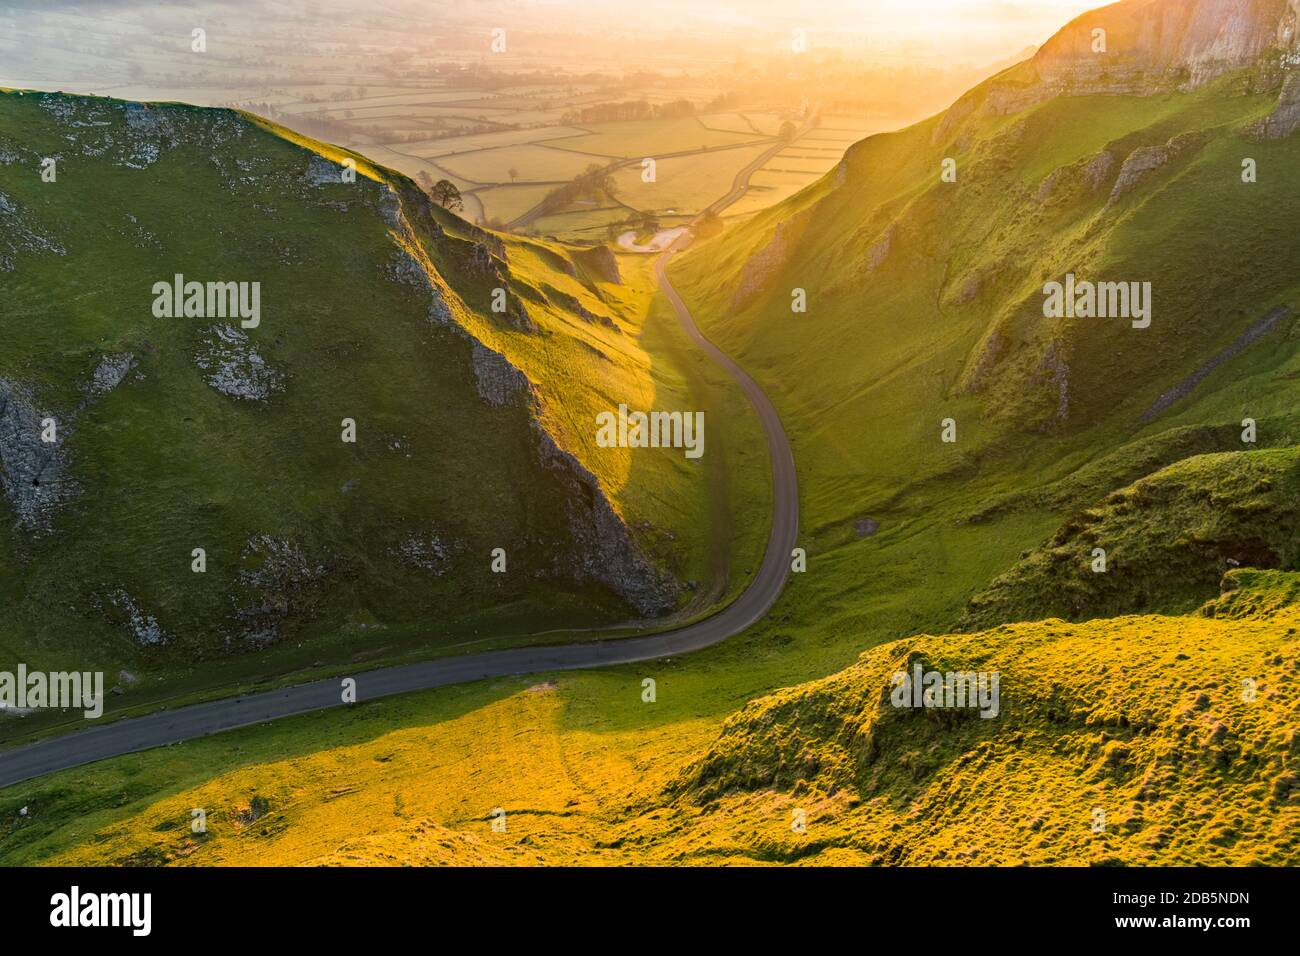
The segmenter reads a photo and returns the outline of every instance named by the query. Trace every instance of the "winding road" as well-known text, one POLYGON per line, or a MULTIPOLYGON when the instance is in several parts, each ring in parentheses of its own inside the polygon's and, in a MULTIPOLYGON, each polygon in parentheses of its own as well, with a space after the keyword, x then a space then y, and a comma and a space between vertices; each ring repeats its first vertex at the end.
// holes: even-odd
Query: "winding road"
MULTIPOLYGON (((760 418, 770 455, 774 506, 772 526, 761 567, 748 588, 732 603, 712 617, 677 629, 652 635, 547 647, 531 647, 472 654, 362 672, 355 675, 357 702, 465 682, 539 672, 584 669, 646 661, 705 649, 741 632, 762 619, 777 600, 787 580, 798 527, 798 489, 792 451, 774 406, 754 380, 701 333, 687 307, 667 277, 667 264, 692 238, 688 232, 656 261, 657 278, 688 336, 737 382, 760 418)), ((219 700, 122 720, 0 752, 0 787, 79 765, 298 714, 344 705, 340 679, 329 679, 219 700)))
MULTIPOLYGON (((748 189, 750 177, 772 159, 795 144, 816 125, 820 114, 820 106, 816 104, 808 110, 799 128, 790 139, 766 137, 773 145, 734 175, 731 191, 709 205, 707 209, 719 214, 724 209, 744 196, 748 189)), ((659 154, 653 158, 663 160, 688 157, 757 145, 760 141, 732 144, 659 154)), ((506 224, 508 229, 517 230, 529 225, 545 212, 546 201, 543 200, 520 216, 506 224)), ((641 158, 626 158, 617 161, 608 167, 610 172, 643 162, 641 158)), ((631 212, 639 212, 629 205, 631 212)), ((562 148, 552 144, 550 148, 562 148)))

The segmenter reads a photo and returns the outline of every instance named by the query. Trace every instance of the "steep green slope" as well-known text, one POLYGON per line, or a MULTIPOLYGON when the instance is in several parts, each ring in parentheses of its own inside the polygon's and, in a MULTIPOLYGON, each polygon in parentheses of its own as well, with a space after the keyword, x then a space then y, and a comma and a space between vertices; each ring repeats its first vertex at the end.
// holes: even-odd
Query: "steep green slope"
POLYGON ((672 450, 641 455, 634 470, 625 449, 596 448, 593 411, 617 406, 691 408, 693 386, 684 369, 651 360, 639 343, 653 287, 644 267, 623 270, 609 253, 497 238, 435 208, 408 180, 233 111, 9 92, 0 94, 0 373, 0 664, 102 670, 192 687, 319 662, 340 663, 664 614, 686 598, 680 583, 707 562, 707 476, 672 450), (158 316, 155 283, 172 284, 175 274, 200 283, 243 283, 247 306, 257 282, 259 316, 199 315, 158 316), (257 651, 231 666, 194 663, 257 651), (492 552, 505 551, 506 571, 492 571, 492 552), (56 160, 52 182, 41 176, 45 158, 56 160), (204 549, 206 569, 194 571, 194 549, 204 549), (497 288, 509 308, 491 310, 497 288))
POLYGON ((822 181, 789 201, 692 247, 675 265, 674 278, 718 344, 737 357, 773 397, 795 441, 809 569, 790 597, 802 618, 846 631, 860 626, 862 594, 915 607, 916 630, 952 626, 951 596, 964 601, 985 569, 1004 570, 1077 510, 1188 454, 1249 448, 1239 437, 1250 418, 1264 447, 1294 442, 1300 363, 1293 309, 1300 300, 1300 248, 1292 224, 1300 213, 1300 141, 1289 111, 1295 72, 1278 67, 1296 41, 1287 4, 1233 4, 1234 17, 1160 0, 1122 3, 1088 14, 1035 57, 974 89, 944 113, 914 127, 864 140, 822 181), (1046 286, 1070 274, 1091 282, 1151 283, 1151 319, 1045 317, 1046 286), (1109 51, 1099 56, 1067 39, 1110 26, 1109 51), (1170 60, 1145 61, 1142 43, 1157 34, 1171 45, 1170 60), (1183 6, 1199 9, 1185 24, 1183 6), (806 296, 806 313, 791 307, 806 296))
POLYGON ((1152 608, 1170 611, 1191 609, 1213 595, 1224 572, 1236 567, 1296 569, 1300 553, 1300 449, 1292 448, 1255 452, 1232 452, 1185 459, 1110 495, 1104 502, 1072 517, 1055 535, 972 599, 961 624, 964 631, 989 627, 1003 622, 1054 617, 1072 620, 1139 612, 1152 608))
MULTIPOLYGON (((958 452, 971 453, 1002 432, 1048 436, 1118 421, 1135 434, 1158 399, 1296 294, 1300 247, 1288 226, 1300 194, 1294 140, 1254 142, 1240 132, 1272 104, 1268 96, 1242 94, 1230 78, 1193 93, 1136 98, 1099 95, 1051 100, 1014 116, 973 116, 954 124, 948 114, 902 132, 872 138, 853 148, 840 170, 789 205, 689 251, 679 275, 714 319, 710 330, 790 395, 790 413, 824 436, 807 470, 829 475, 864 462, 889 469, 874 481, 940 469, 958 452), (1044 319, 1042 286, 1067 274, 1153 284, 1154 314, 1150 328, 1137 329, 1120 319, 1044 319), (1210 142, 1161 166, 1110 202, 1126 158, 1145 145, 1160 146, 1184 134, 1206 135, 1210 142), (939 446, 939 420, 951 416, 960 424, 956 449, 939 446), (1088 186, 1088 168, 1108 151, 1116 157, 1095 188, 1088 186), (1241 157, 1255 157, 1263 174, 1256 184, 1241 183, 1241 157), (791 313, 791 292, 806 290, 808 314, 791 313), (957 160, 955 184, 940 181, 945 158, 957 160)), ((1275 346, 1275 362, 1292 353, 1284 318, 1272 324, 1259 348, 1275 346)))

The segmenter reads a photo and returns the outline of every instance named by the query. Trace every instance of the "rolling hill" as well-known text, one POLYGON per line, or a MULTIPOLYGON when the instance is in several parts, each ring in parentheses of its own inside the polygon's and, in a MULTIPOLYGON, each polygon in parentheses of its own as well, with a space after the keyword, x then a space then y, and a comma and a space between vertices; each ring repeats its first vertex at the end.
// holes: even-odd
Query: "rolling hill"
POLYGON ((0 656, 6 664, 105 670, 120 694, 185 690, 308 667, 438 651, 543 631, 658 618, 693 600, 687 582, 708 576, 708 470, 665 452, 632 460, 628 450, 597 448, 593 415, 627 401, 634 407, 697 408, 691 370, 646 353, 639 340, 649 327, 649 270, 602 251, 505 238, 476 229, 439 207, 402 176, 238 112, 12 91, 0 93, 0 325, 0 656))
POLYGON ((729 643, 684 660, 481 683, 367 706, 364 721, 329 713, 77 769, 10 788, 0 806, 0 852, 18 861, 184 863, 711 863, 1143 865, 1297 863, 1295 482, 1300 366, 1293 316, 1300 296, 1300 138, 1297 134, 1294 0, 1128 0, 1082 16, 1036 52, 923 124, 863 140, 819 184, 694 246, 669 271, 706 333, 770 393, 795 447, 806 564, 767 620, 729 643), (1002 697, 991 720, 965 710, 892 707, 894 674, 922 670, 998 674, 1002 697), (1136 283, 1147 305, 1104 318, 1084 308, 1045 313, 1051 283, 1136 283), (222 823, 200 839, 182 827, 191 806, 218 807, 222 823), (1107 550, 1106 573, 1090 570, 1093 547, 1107 550), (490 828, 496 807, 511 820, 505 833, 490 828), (642 697, 645 678, 657 680, 657 700, 642 697))
POLYGON ((714 730, 713 739, 685 750, 663 731, 637 734, 637 747, 609 746, 617 722, 596 733, 564 713, 571 676, 482 695, 474 687, 378 707, 363 730, 354 717, 323 716, 289 736, 270 727, 240 732, 238 755, 218 737, 135 757, 129 774, 119 760, 13 788, 0 801, 0 832, 8 861, 86 865, 518 865, 522 864, 1121 865, 1294 865, 1300 856, 1300 730, 1296 725, 1300 576, 1283 572, 1233 571, 1222 595, 1188 616, 1132 616, 1075 624, 1053 621, 1011 625, 972 635, 918 636, 873 648, 842 672, 753 700, 714 730), (999 673, 999 716, 890 706, 894 675, 917 667, 999 673), (193 807, 208 808, 206 833, 190 829, 193 807), (496 807, 505 813, 506 829, 492 829, 496 807), (452 772, 471 762, 477 773, 452 772))
POLYGON ((679 780, 679 808, 701 834, 677 840, 771 860, 817 858, 876 864, 1085 865, 1295 864, 1298 850, 1293 830, 1300 815, 1300 733, 1295 724, 1295 574, 1233 572, 1224 595, 1188 617, 1122 617, 1076 625, 1053 621, 1008 626, 967 637, 918 637, 875 648, 842 673, 753 702, 728 722, 716 744, 679 780), (892 707, 892 676, 919 666, 926 670, 1000 673, 1000 719, 981 719, 976 712, 892 707), (798 808, 806 814, 806 831, 780 833, 769 822, 798 808), (761 828, 759 841, 739 840, 747 825, 761 828))

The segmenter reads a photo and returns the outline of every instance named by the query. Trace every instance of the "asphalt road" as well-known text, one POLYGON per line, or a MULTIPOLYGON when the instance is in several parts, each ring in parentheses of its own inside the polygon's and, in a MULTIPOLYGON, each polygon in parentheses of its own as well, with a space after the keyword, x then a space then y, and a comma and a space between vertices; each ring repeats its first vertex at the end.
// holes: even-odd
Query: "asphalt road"
POLYGON ((763 153, 736 174, 730 191, 707 208, 720 216, 723 210, 743 197, 749 189, 749 182, 753 175, 781 152, 796 144, 801 137, 811 129, 814 117, 810 117, 790 141, 781 140, 763 153))
MULTIPOLYGON (((798 528, 798 490, 792 451, 774 406, 752 378, 731 359, 703 336, 665 272, 669 261, 690 239, 689 233, 657 261, 657 277, 688 336, 737 381, 760 418, 769 450, 774 490, 773 522, 762 564, 752 583, 735 601, 714 616, 679 629, 652 635, 549 647, 531 647, 473 654, 362 672, 355 675, 357 702, 464 682, 539 672, 585 669, 651 660, 705 649, 743 631, 761 619, 777 600, 787 580, 798 528)), ((336 678, 199 704, 118 721, 0 752, 0 787, 83 764, 302 713, 343 705, 340 679, 336 678)))

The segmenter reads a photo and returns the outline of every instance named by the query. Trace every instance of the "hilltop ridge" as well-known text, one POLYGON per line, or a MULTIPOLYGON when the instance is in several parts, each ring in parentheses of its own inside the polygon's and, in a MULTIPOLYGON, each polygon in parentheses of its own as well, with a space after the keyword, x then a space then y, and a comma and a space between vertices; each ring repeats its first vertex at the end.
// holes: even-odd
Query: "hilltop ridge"
POLYGON ((1033 56, 975 88, 957 101, 952 109, 961 114, 1007 115, 1061 96, 1096 95, 1152 95, 1169 91, 1193 92, 1231 73, 1241 73, 1239 84, 1242 91, 1273 96, 1275 110, 1257 123, 1252 132, 1266 138, 1284 138, 1300 126, 1300 10, 1296 0, 1122 0, 1083 14, 1057 32, 1033 56))
POLYGON ((1040 81, 1062 87, 1079 84, 1120 83, 1140 77, 1164 78, 1186 89, 1202 86, 1226 72, 1249 66, 1264 65, 1261 61, 1270 57, 1269 67, 1280 67, 1280 55, 1300 47, 1300 9, 1295 0, 1124 0, 1081 15, 1057 33, 1031 59, 1040 81), (1104 49, 1099 50, 1096 30, 1104 30, 1104 49))
POLYGON ((648 280, 621 281, 613 256, 489 233, 441 209, 405 177, 237 111, 16 91, 0 93, 0 326, 7 344, 0 365, 0 508, 11 515, 0 535, 6 610, 0 628, 14 655, 82 653, 111 673, 173 667, 178 662, 254 651, 292 658, 289 638, 318 647, 297 654, 323 657, 407 645, 434 620, 454 635, 655 617, 677 607, 682 555, 646 545, 669 540, 627 490, 638 481, 693 483, 683 466, 632 476, 626 454, 594 455, 593 437, 571 423, 582 411, 677 386, 636 343, 648 280), (159 318, 156 286, 177 281, 201 290, 182 314, 159 318), (492 571, 494 548, 506 553, 505 573, 492 571), (56 421, 55 441, 43 441, 41 421, 56 421), (45 159, 54 161, 55 179, 42 181, 45 159), (43 595, 60 581, 54 611, 43 595))

